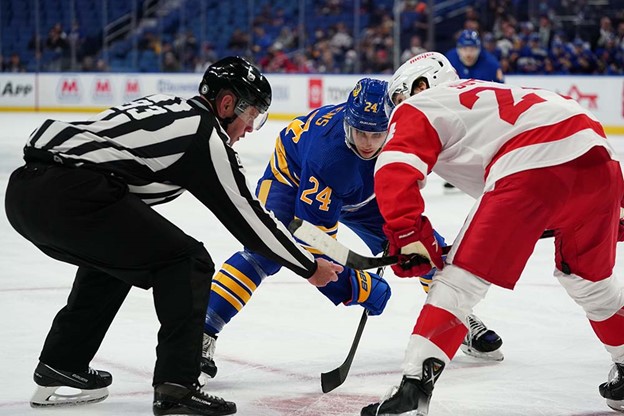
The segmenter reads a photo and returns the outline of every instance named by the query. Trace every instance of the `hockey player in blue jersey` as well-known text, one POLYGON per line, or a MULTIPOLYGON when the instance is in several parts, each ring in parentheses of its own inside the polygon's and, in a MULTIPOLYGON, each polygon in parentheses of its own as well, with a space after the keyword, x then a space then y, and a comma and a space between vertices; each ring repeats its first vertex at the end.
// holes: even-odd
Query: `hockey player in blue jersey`
POLYGON ((456 70, 460 78, 465 79, 475 79, 498 82, 504 82, 503 74, 499 63, 495 56, 481 48, 481 41, 477 32, 473 30, 465 30, 460 33, 457 42, 456 47, 447 52, 446 56, 456 70))
MULTIPOLYGON (((386 140, 388 120, 384 109, 387 97, 387 82, 366 78, 358 82, 345 103, 321 107, 304 116, 296 118, 279 134, 273 155, 256 189, 257 196, 274 215, 286 225, 295 217, 306 220, 335 237, 339 221, 355 232, 366 244, 374 255, 382 252, 386 239, 382 229, 383 221, 373 193, 373 176, 376 157, 386 140)), ((227 323, 241 310, 264 279, 280 271, 279 265, 255 253, 244 250, 229 257, 214 278, 206 316, 202 363, 202 372, 211 377, 216 376, 217 368, 213 359, 216 337, 227 323)), ((370 315, 381 314, 391 294, 387 281, 375 273, 346 268, 337 276, 339 280, 319 289, 333 304, 360 305, 368 310, 370 315)), ((420 279, 426 292, 432 277, 432 273, 420 279)), ((444 239, 437 235, 440 244, 445 246, 444 239)), ((316 255, 321 254, 310 247, 310 251, 316 255)))

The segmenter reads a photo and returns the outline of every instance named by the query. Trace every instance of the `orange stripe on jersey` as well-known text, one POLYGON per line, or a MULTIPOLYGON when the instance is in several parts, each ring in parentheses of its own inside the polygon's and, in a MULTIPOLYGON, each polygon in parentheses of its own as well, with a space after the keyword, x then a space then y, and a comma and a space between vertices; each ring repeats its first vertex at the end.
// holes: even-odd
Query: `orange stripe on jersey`
POLYGON ((491 167, 503 156, 511 152, 520 148, 536 144, 540 144, 552 142, 564 139, 573 135, 583 130, 590 129, 602 137, 606 139, 606 135, 600 123, 592 119, 585 114, 578 114, 558 123, 546 126, 542 126, 522 132, 505 143, 494 156, 486 168, 484 177, 488 177, 491 167))

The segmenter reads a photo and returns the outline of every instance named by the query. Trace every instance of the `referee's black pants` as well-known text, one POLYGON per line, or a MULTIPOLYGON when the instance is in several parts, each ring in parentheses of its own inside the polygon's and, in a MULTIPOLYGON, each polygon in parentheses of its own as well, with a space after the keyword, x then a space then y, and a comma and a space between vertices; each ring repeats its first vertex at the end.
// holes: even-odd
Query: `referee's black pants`
MULTIPOLYGON (((186 234, 128 191, 126 184, 114 176, 81 168, 72 168, 35 162, 29 162, 11 175, 6 192, 6 214, 13 227, 50 257, 79 266, 66 306, 56 315, 39 359, 54 368, 70 371, 85 371, 96 353, 112 321, 132 286, 152 288, 156 312, 161 325, 158 335, 157 355, 153 383, 170 382, 189 384, 195 382, 199 376, 203 326, 214 265, 203 245, 186 234)), ((127 342, 129 349, 135 340, 129 338, 127 342)))

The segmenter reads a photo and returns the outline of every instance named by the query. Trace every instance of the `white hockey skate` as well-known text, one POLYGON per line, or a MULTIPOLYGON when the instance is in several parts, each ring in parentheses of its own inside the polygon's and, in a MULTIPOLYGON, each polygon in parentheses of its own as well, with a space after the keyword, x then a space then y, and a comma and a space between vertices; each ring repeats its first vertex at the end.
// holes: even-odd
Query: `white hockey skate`
POLYGON ((31 407, 63 406, 80 405, 100 402, 107 398, 109 393, 107 388, 112 382, 112 378, 111 374, 105 371, 89 369, 83 372, 74 372, 58 370, 40 362, 35 370, 33 378, 38 387, 31 399, 30 403, 31 407))
POLYGON ((500 348, 502 345, 502 339, 494 331, 487 328, 479 318, 472 314, 467 316, 466 320, 466 324, 468 328, 468 332, 460 348, 464 354, 480 359, 492 361, 502 361, 504 356, 500 348))

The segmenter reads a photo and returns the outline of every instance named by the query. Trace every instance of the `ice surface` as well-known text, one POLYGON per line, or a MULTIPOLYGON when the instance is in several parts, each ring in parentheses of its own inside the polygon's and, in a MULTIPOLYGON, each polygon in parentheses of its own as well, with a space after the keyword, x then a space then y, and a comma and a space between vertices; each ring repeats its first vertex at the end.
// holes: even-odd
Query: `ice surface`
MULTIPOLYGON (((425 296, 417 280, 395 278, 390 271, 386 274, 394 293, 383 316, 370 318, 346 383, 326 395, 320 391, 320 373, 336 368, 346 357, 362 308, 334 306, 305 281, 285 269, 262 285, 246 308, 225 328, 217 344, 216 359, 220 374, 206 386, 209 392, 237 402, 239 416, 275 416, 358 415, 361 407, 378 399, 387 389, 401 380, 400 363, 414 322, 425 296)), ((481 362, 458 353, 437 384, 430 410, 430 416, 495 416, 506 415, 591 416, 614 415, 599 396, 597 386, 605 380, 611 364, 609 356, 593 334, 583 314, 552 277, 553 257, 552 240, 540 240, 515 292, 493 287, 484 302, 477 306, 476 313, 503 337, 505 360, 501 363, 481 362)), ((64 305, 73 280, 74 268, 46 257, 11 229, 2 210, 0 221, 0 415, 151 415, 151 379, 158 326, 149 290, 132 289, 91 366, 110 371, 114 377, 109 399, 101 403, 83 407, 49 410, 31 409, 27 403, 34 389, 32 374, 43 342, 56 311, 64 305)), ((157 209, 191 235, 204 242, 217 266, 241 246, 192 196, 187 194, 157 209)), ((31 131, 46 118, 77 120, 86 118, 85 114, 32 114, 0 113, 0 188, 3 196, 10 171, 21 164, 21 149, 31 131)), ((426 189, 427 213, 438 230, 452 241, 473 201, 463 194, 444 194, 441 179, 431 175, 426 189)), ((252 187, 264 168, 278 131, 285 123, 271 122, 260 132, 236 144, 252 187)), ((363 244, 343 226, 338 239, 367 255, 363 244)), ((623 276, 624 243, 618 249, 617 273, 623 276)), ((624 154, 624 137, 612 138, 620 154, 624 154)))

